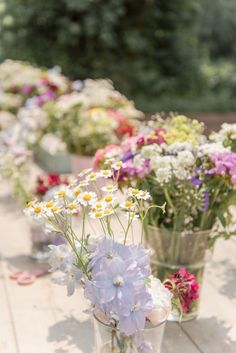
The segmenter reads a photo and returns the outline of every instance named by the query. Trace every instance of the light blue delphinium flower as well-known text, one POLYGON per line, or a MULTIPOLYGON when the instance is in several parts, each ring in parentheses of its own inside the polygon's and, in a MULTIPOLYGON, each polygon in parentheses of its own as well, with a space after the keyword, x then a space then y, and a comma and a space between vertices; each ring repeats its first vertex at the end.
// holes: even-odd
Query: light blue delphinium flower
POLYGON ((93 276, 92 282, 100 291, 100 301, 104 303, 108 303, 112 301, 118 301, 122 304, 123 302, 128 303, 131 299, 135 290, 140 290, 145 284, 143 275, 135 263, 129 263, 122 260, 118 262, 115 261, 108 265, 103 267, 102 271, 96 272, 93 276))
POLYGON ((92 256, 90 263, 90 267, 92 270, 93 274, 100 271, 108 266, 111 266, 113 262, 114 263, 118 265, 117 266, 125 260, 129 259, 131 255, 129 247, 118 243, 113 241, 110 237, 104 237, 98 244, 96 249, 92 256))
POLYGON ((119 329, 123 332, 128 336, 132 335, 137 332, 142 330, 145 328, 146 318, 153 308, 153 304, 151 295, 145 289, 140 291, 135 292, 131 299, 132 299, 127 306, 124 303, 120 309, 119 316, 119 329))

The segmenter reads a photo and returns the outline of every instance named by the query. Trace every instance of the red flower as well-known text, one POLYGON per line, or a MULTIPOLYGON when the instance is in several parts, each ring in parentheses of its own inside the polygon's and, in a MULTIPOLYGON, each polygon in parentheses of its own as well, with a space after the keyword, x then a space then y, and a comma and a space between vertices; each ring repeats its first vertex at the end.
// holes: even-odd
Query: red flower
POLYGON ((190 273, 184 268, 180 268, 179 271, 169 276, 169 277, 170 278, 165 281, 165 287, 169 289, 172 293, 174 297, 174 298, 179 299, 182 307, 183 312, 186 313, 190 311, 192 302, 197 299, 199 298, 199 286, 194 275, 190 273))
POLYGON ((50 189, 56 186, 63 184, 68 184, 68 179, 57 174, 52 174, 52 173, 45 176, 40 176, 37 178, 35 191, 34 194, 41 196, 45 195, 50 189))
POLYGON ((116 120, 119 125, 118 126, 115 130, 116 134, 118 135, 122 135, 133 136, 134 132, 134 124, 130 121, 123 115, 119 112, 114 110, 109 109, 108 112, 112 118, 116 120))

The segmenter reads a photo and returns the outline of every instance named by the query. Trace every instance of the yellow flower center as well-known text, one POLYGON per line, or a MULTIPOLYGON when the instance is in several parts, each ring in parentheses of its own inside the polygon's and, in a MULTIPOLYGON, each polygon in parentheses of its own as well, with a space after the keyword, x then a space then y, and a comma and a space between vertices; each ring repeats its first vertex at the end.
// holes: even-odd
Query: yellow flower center
POLYGON ((80 195, 81 191, 80 189, 75 189, 74 192, 74 194, 76 197, 80 195))
POLYGON ((64 197, 66 194, 65 190, 62 190, 58 192, 58 196, 60 197, 64 197))
POLYGON ((89 176, 90 179, 94 179, 97 175, 96 173, 91 173, 89 176))
POLYGON ((101 212, 96 212, 95 215, 96 218, 98 218, 102 217, 103 213, 100 211, 101 212))
POLYGON ((107 202, 111 202, 113 199, 114 198, 110 195, 107 195, 105 198, 106 203, 107 202))
POLYGON ((134 205, 133 202, 127 200, 125 203, 125 207, 132 207, 134 205))
POLYGON ((34 212, 37 214, 39 214, 42 210, 43 209, 39 206, 37 206, 34 208, 34 212))
POLYGON ((131 193, 132 191, 132 195, 138 195, 139 194, 139 190, 137 189, 132 189, 131 193))
POLYGON ((105 188, 108 190, 112 190, 113 189, 113 185, 109 185, 105 188))
POLYGON ((27 201, 27 207, 32 207, 33 203, 33 201, 29 201, 28 203, 27 201))
POLYGON ((118 161, 120 162, 116 162, 115 165, 117 167, 122 167, 122 162, 118 161))
POLYGON ((104 212, 105 215, 107 215, 111 213, 111 210, 109 209, 105 209, 104 212))
POLYGON ((86 201, 90 201, 92 198, 93 197, 89 194, 85 194, 83 197, 83 200, 86 201))
POLYGON ((48 201, 50 202, 47 202, 45 206, 47 207, 45 208, 52 208, 54 206, 54 202, 52 201, 48 201))
POLYGON ((73 210, 76 209, 76 204, 73 203, 68 206, 69 208, 69 209, 73 210))
POLYGON ((102 204, 101 203, 97 203, 95 206, 96 209, 101 209, 102 208, 102 204))

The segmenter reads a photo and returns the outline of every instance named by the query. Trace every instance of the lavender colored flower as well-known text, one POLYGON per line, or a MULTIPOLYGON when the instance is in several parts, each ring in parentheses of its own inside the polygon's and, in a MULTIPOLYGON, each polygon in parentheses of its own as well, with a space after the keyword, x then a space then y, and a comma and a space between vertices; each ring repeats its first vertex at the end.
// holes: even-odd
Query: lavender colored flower
POLYGON ((146 276, 150 275, 151 271, 150 266, 150 250, 144 249, 141 245, 137 246, 135 245, 131 245, 130 248, 130 256, 128 260, 128 261, 135 262, 136 262, 137 266, 145 276, 146 276))
POLYGON ((143 290, 133 294, 131 302, 127 305, 123 304, 120 310, 119 317, 119 329, 124 332, 128 336, 133 335, 134 333, 142 330, 145 328, 146 318, 153 308, 152 297, 147 291, 143 290))
POLYGON ((122 162, 125 162, 131 159, 135 156, 132 152, 128 152, 122 159, 122 162))
POLYGON ((74 264, 69 264, 68 262, 67 266, 65 266, 63 273, 63 275, 53 280, 56 283, 62 285, 66 285, 67 287, 67 295, 69 296, 73 295, 73 294, 75 290, 80 284, 81 279, 83 278, 83 274, 82 273, 74 264))
POLYGON ((209 206, 209 202, 210 202, 209 198, 209 194, 206 190, 203 194, 204 198, 204 203, 201 210, 203 211, 201 212, 206 212, 208 210, 209 206))
POLYGON ((202 183, 200 179, 195 176, 194 176, 190 178, 190 180, 192 183, 193 184, 196 186, 201 186, 202 183))
POLYGON ((112 263, 103 268, 102 272, 97 272, 93 277, 92 282, 94 286, 98 288, 100 293, 100 301, 105 304, 113 301, 116 311, 120 306, 124 304, 126 305, 132 302, 132 299, 135 292, 141 290, 145 287, 144 276, 136 265, 136 263, 130 263, 126 261, 122 261, 112 263))
POLYGON ((93 254, 90 263, 90 268, 92 269, 92 273, 100 272, 103 268, 104 266, 105 268, 113 264, 117 264, 121 263, 130 256, 130 251, 129 247, 126 246, 115 242, 109 237, 105 237, 99 242, 98 243, 97 248, 93 254))

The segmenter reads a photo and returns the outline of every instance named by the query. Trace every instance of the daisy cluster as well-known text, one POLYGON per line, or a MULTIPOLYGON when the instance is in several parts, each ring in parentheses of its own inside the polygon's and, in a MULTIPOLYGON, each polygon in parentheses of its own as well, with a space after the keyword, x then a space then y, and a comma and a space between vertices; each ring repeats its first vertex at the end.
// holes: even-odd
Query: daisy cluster
POLYGON ((51 200, 40 202, 36 200, 29 202, 25 212, 36 220, 43 221, 48 229, 61 234, 68 244, 52 245, 49 260, 52 272, 59 270, 63 275, 53 280, 67 286, 68 295, 72 295, 76 287, 83 287, 85 296, 90 301, 94 314, 110 325, 113 325, 128 336, 133 335, 143 330, 146 324, 156 325, 166 320, 171 310, 172 291, 167 288, 157 279, 152 276, 150 265, 150 251, 145 249, 141 243, 130 239, 129 232, 134 220, 138 217, 143 225, 148 211, 146 204, 151 198, 149 192, 130 187, 127 191, 127 197, 120 203, 117 199, 117 186, 116 181, 119 177, 120 170, 126 166, 122 161, 111 162, 111 168, 95 172, 89 169, 81 172, 78 177, 66 186, 59 187, 51 200), (73 228, 72 214, 80 214, 82 223, 80 236, 73 228), (96 225, 97 232, 88 232, 87 227, 91 225, 89 219, 96 219, 101 226, 96 225), (117 219, 120 230, 114 228, 112 221, 113 218, 117 219), (127 216, 126 222, 122 217, 121 212, 127 216), (121 238, 117 239, 118 233, 122 234, 121 238))

